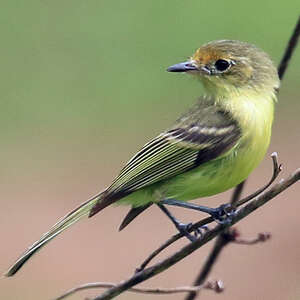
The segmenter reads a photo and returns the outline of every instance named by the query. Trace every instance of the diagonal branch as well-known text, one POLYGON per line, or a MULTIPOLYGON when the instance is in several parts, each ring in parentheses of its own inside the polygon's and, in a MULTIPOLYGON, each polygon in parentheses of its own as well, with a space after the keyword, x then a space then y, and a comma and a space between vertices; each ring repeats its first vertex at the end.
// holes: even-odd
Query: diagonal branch
POLYGON ((293 32, 285 50, 284 55, 279 65, 278 69, 278 73, 280 80, 282 80, 291 58, 294 51, 297 45, 300 33, 300 17, 299 17, 293 32))
MULTIPOLYGON (((224 288, 223 282, 219 280, 215 281, 209 281, 200 286, 185 286, 173 288, 131 288, 127 290, 130 292, 144 294, 172 294, 189 292, 194 291, 198 291, 202 289, 210 290, 214 291, 218 293, 223 292, 224 288)), ((98 282, 90 283, 84 284, 69 290, 60 296, 53 300, 62 300, 69 296, 70 296, 80 291, 88 289, 101 288, 109 288, 116 287, 116 283, 98 282)))
MULTIPOLYGON (((234 207, 238 207, 254 198, 268 188, 274 181, 278 176, 282 169, 280 164, 278 164, 277 158, 277 153, 273 152, 271 156, 273 164, 273 171, 272 176, 268 183, 258 190, 250 195, 240 200, 239 200, 243 187, 244 187, 245 181, 240 184, 235 188, 231 199, 231 203, 234 207)), ((136 272, 143 270, 153 259, 165 249, 172 244, 184 236, 182 233, 178 233, 170 238, 166 241, 158 248, 149 255, 140 266, 140 267, 136 269, 136 272)), ((190 232, 194 231, 194 230, 215 221, 212 217, 208 217, 193 224, 188 230, 190 232)))
POLYGON ((211 230, 205 233, 201 239, 196 240, 196 241, 185 246, 174 254, 170 256, 162 261, 135 274, 130 278, 124 281, 93 299, 96 300, 107 300, 112 299, 130 288, 166 270, 192 253, 210 241, 226 229, 230 227, 246 217, 257 209, 265 204, 292 185, 300 180, 300 168, 299 168, 285 180, 282 180, 267 191, 265 191, 245 206, 238 210, 234 217, 232 218, 231 222, 226 225, 220 224, 211 230))
MULTIPOLYGON (((217 239, 214 246, 207 259, 204 265, 196 279, 193 284, 194 286, 198 286, 199 281, 200 282, 204 282, 211 270, 219 255, 222 250, 231 240, 231 233, 229 229, 226 229, 226 233, 225 231, 220 234, 217 239)), ((200 291, 200 290, 196 291, 190 291, 186 298, 185 299, 187 300, 194 299, 196 296, 200 291)))
MULTIPOLYGON (((264 185, 264 186, 253 193, 242 199, 237 201, 236 204, 237 207, 246 203, 257 196, 271 186, 274 181, 275 181, 279 174, 282 170, 282 165, 280 164, 278 164, 278 156, 276 152, 273 152, 271 155, 272 160, 273 164, 273 173, 271 178, 268 183, 264 185)), ((235 190, 238 189, 238 185, 235 189, 235 190)), ((245 183, 246 179, 244 182, 245 183)))

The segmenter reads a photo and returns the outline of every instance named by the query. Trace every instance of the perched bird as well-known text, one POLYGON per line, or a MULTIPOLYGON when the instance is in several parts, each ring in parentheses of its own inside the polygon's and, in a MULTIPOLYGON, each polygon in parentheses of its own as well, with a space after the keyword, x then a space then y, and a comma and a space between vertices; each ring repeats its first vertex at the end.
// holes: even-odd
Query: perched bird
MULTIPOLYGON (((191 238, 186 229, 186 225, 182 224, 172 216, 165 206, 169 204, 195 208, 195 204, 189 205, 186 201, 219 193, 228 190, 246 179, 263 158, 267 150, 270 141, 276 92, 280 83, 276 69, 268 55, 253 45, 243 42, 231 40, 220 40, 210 42, 200 47, 188 61, 171 66, 166 71, 173 72, 183 72, 193 75, 201 81, 207 93, 186 113, 177 120, 172 127, 164 131, 144 146, 124 167, 109 187, 65 216, 36 242, 26 250, 8 271, 5 276, 13 276, 34 253, 53 238, 84 216, 92 216, 111 204, 129 204, 132 208, 121 225, 120 230, 131 222, 134 218, 151 205, 156 204, 169 216, 177 228, 191 238)), ((198 206, 200 210, 205 211, 217 218, 221 211, 198 206)))

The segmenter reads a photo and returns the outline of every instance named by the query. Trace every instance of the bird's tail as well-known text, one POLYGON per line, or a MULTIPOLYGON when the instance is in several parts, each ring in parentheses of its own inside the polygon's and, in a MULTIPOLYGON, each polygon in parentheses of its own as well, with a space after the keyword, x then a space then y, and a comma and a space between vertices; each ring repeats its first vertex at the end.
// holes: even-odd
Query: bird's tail
POLYGON ((8 277, 13 276, 23 265, 28 259, 46 244, 51 240, 70 226, 85 216, 89 215, 91 209, 102 197, 103 193, 100 194, 92 198, 85 202, 65 216, 52 227, 49 231, 42 235, 42 237, 26 250, 19 258, 9 269, 4 275, 8 277))

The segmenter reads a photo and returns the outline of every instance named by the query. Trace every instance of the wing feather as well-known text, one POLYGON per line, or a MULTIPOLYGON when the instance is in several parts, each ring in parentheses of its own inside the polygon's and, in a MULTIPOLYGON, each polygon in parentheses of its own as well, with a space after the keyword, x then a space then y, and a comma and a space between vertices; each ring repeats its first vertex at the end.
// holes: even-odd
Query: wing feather
POLYGON ((179 122, 178 127, 169 130, 161 134, 143 147, 125 166, 117 177, 107 191, 110 194, 118 194, 123 192, 127 194, 144 187, 176 175, 193 168, 209 160, 214 159, 219 155, 225 152, 237 142, 240 136, 240 129, 233 120, 227 121, 228 116, 224 113, 222 118, 226 121, 215 126, 205 126, 199 122, 193 122, 188 124, 179 122))
POLYGON ((111 185, 105 192, 105 197, 91 209, 90 217, 110 204, 133 192, 192 169, 208 161, 215 159, 236 145, 241 136, 241 131, 237 123, 228 112, 223 111, 214 104, 208 105, 200 102, 187 113, 178 120, 173 127, 158 136, 144 146, 125 166, 111 185))

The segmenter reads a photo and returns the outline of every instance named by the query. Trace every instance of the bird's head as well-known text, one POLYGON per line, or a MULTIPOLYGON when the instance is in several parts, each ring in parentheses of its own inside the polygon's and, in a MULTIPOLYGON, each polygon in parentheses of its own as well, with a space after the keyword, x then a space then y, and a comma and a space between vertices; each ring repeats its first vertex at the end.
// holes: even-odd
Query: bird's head
POLYGON ((210 42, 200 47, 188 61, 171 66, 166 70, 172 72, 184 72, 192 74, 200 78, 206 88, 213 93, 222 94, 227 91, 231 93, 234 91, 236 92, 245 91, 249 89, 260 92, 264 90, 267 92, 274 92, 279 86, 279 80, 276 68, 268 55, 264 52, 255 46, 244 42, 229 40, 220 40, 210 42))

